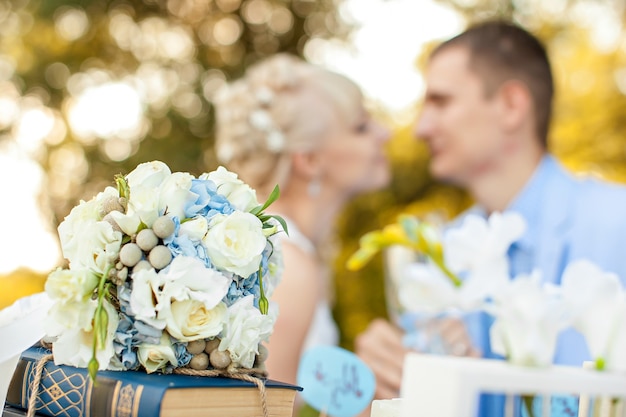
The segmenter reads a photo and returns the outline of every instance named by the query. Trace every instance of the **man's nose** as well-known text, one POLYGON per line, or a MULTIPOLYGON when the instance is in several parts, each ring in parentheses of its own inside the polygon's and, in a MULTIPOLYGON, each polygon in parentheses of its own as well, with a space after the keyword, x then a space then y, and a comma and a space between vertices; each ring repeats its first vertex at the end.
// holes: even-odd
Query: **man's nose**
POLYGON ((432 132, 433 126, 433 118, 427 110, 422 110, 416 122, 413 130, 413 134, 416 139, 427 140, 430 136, 432 132))

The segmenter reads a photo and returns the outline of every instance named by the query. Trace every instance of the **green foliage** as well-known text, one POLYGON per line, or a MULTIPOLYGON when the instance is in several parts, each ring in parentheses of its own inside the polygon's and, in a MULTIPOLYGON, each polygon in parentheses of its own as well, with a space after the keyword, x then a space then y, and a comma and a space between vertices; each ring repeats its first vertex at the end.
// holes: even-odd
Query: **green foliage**
MULTIPOLYGON (((0 89, 0 97, 8 91, 19 106, 27 99, 54 116, 57 131, 47 137, 32 154, 48 172, 48 192, 57 220, 62 219, 80 198, 89 198, 104 187, 115 174, 128 172, 139 163, 156 159, 164 161, 175 171, 187 171, 197 174, 215 168, 217 164, 213 152, 213 114, 211 100, 215 90, 227 80, 241 75, 245 68, 259 59, 277 52, 288 52, 301 55, 309 39, 345 35, 350 27, 340 20, 334 0, 144 0, 55 0, 0 0, 0 65, 0 89), (87 88, 106 82, 145 83, 139 87, 144 115, 138 132, 116 132, 106 135, 95 133, 81 134, 72 129, 70 107, 87 88)), ((0 142, 11 140, 12 124, 0 121, 0 142)))

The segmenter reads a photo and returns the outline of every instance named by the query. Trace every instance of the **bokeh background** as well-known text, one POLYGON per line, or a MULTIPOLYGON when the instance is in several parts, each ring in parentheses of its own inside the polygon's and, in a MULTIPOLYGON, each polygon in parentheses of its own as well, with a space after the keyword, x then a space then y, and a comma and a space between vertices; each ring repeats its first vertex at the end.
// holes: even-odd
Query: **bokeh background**
POLYGON ((250 63, 280 51, 290 52, 354 78, 363 87, 372 111, 396 132, 389 146, 395 180, 386 190, 355 199, 337 225, 336 257, 334 261, 336 317, 342 331, 342 346, 352 348, 354 338, 374 317, 386 317, 382 263, 379 257, 360 273, 350 273, 343 267, 362 234, 391 222, 403 211, 445 222, 472 203, 462 191, 433 181, 427 173, 428 153, 412 135, 412 124, 418 114, 423 85, 420 73, 428 50, 438 42, 457 33, 473 21, 494 17, 512 18, 545 40, 553 62, 557 83, 555 118, 550 141, 551 150, 573 171, 626 182, 626 2, 619 0, 64 0, 0 0, 0 309, 17 298, 41 290, 47 273, 62 262, 54 229, 80 199, 88 199, 111 182, 115 173, 127 173, 141 162, 159 158, 175 170, 197 174, 214 169, 212 96, 224 82, 240 75, 250 63))

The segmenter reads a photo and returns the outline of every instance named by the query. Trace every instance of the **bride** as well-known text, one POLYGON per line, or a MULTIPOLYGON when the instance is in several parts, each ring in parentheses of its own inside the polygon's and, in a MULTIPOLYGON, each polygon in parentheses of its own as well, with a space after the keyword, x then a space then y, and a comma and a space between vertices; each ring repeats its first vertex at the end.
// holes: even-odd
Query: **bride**
POLYGON ((295 384, 299 360, 304 350, 317 345, 337 344, 338 338, 337 328, 331 314, 328 254, 327 248, 337 216, 352 196, 386 186, 390 178, 388 163, 382 148, 390 136, 389 131, 373 120, 364 106, 361 91, 353 82, 341 75, 317 67, 289 55, 279 54, 259 63, 249 69, 242 78, 228 85, 215 100, 217 132, 216 149, 218 160, 258 191, 259 201, 263 201, 276 184, 280 185, 281 197, 271 207, 275 214, 281 214, 287 222, 290 235, 283 238, 284 268, 283 280, 272 298, 279 303, 280 313, 269 346, 268 370, 271 378, 295 384))

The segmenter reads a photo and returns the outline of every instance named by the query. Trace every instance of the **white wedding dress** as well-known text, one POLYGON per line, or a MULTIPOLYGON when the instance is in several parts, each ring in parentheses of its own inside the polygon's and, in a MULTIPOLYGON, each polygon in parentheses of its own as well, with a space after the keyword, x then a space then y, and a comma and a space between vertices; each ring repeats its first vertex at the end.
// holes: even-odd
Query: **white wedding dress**
MULTIPOLYGON (((316 346, 337 345, 339 337, 338 327, 333 319, 328 299, 324 298, 317 305, 314 315, 302 348, 302 353, 316 346)), ((282 234, 284 240, 294 245, 306 253, 315 254, 315 248, 311 241, 299 230, 293 221, 283 216, 288 228, 289 236, 282 234)))

